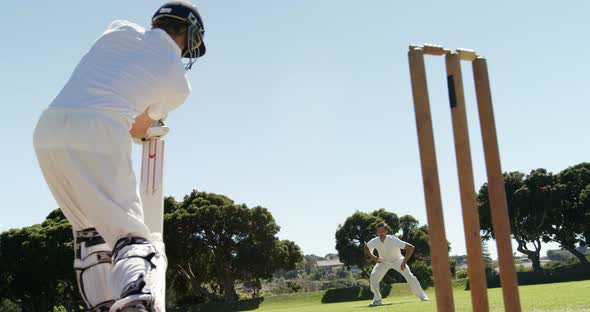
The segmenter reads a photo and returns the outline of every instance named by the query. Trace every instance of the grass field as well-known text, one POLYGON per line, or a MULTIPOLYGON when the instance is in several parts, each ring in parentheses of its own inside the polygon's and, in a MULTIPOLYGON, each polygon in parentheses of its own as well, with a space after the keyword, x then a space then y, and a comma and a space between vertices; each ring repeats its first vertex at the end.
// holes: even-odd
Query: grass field
MULTIPOLYGON (((371 308, 367 306, 371 301, 358 301, 324 304, 320 303, 325 292, 317 292, 266 297, 264 301, 258 308, 252 307, 224 306, 215 305, 184 307, 182 311, 190 312, 229 311, 279 311, 302 312, 360 312, 364 311, 371 312, 395 312, 400 311, 409 312, 436 311, 434 288, 426 290, 432 301, 422 302, 412 295, 405 284, 396 284, 392 290, 391 295, 383 300, 384 306, 371 308)), ((560 283, 526 286, 519 287, 522 307, 524 311, 590 311, 590 281, 560 283)), ((456 287, 454 293, 456 311, 471 311, 471 304, 470 293, 461 287, 456 287)), ((490 311, 503 311, 501 288, 489 289, 490 311)))

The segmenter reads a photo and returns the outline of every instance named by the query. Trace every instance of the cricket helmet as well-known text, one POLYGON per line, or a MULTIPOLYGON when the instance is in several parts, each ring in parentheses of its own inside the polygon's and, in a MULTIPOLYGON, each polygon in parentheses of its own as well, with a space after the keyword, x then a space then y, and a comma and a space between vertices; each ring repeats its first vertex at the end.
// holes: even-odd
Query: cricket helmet
POLYGON ((196 7, 191 3, 184 1, 173 1, 163 4, 152 17, 152 23, 163 17, 168 17, 181 20, 188 24, 187 39, 186 45, 182 51, 182 57, 189 58, 190 65, 198 58, 204 55, 206 51, 204 40, 204 35, 205 31, 202 19, 196 7))

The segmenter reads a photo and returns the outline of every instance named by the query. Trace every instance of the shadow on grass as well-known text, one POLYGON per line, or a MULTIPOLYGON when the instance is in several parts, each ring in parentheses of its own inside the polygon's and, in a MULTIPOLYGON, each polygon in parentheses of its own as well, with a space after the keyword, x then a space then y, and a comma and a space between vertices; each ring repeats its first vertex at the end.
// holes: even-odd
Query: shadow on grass
MULTIPOLYGON (((322 298, 322 303, 330 303, 345 302, 365 300, 370 300, 373 298, 373 294, 370 290, 370 288, 365 286, 361 287, 356 286, 356 287, 343 288, 335 289, 330 289, 326 291, 322 298)), ((381 293, 383 297, 387 297, 390 293, 391 289, 391 285, 386 284, 381 286, 381 293)))
POLYGON ((264 298, 258 298, 254 299, 243 300, 231 303, 210 303, 194 305, 187 305, 166 309, 170 312, 226 312, 249 311, 258 309, 264 298))

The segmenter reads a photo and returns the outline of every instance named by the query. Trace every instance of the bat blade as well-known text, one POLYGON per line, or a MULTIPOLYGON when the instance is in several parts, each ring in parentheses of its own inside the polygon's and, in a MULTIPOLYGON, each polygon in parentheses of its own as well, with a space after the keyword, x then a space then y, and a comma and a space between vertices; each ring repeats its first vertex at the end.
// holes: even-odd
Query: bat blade
POLYGON ((164 140, 158 139, 152 139, 143 142, 142 160, 141 173, 140 192, 144 213, 144 221, 152 233, 159 233, 163 236, 163 216, 164 212, 163 183, 164 157, 164 152, 165 144, 164 140))

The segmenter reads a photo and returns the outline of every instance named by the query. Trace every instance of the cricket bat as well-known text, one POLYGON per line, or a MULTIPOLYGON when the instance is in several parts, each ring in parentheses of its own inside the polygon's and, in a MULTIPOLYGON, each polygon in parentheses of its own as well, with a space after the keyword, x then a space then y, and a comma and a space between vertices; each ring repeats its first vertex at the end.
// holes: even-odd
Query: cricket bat
POLYGON ((162 138, 169 130, 160 120, 150 127, 146 136, 142 144, 142 163, 141 167, 140 192, 144 214, 144 222, 151 232, 163 235, 164 196, 163 189, 164 156, 165 142, 162 138))
POLYGON ((153 277, 155 280, 155 288, 151 290, 157 293, 156 300, 154 304, 155 310, 159 312, 165 312, 165 291, 167 259, 165 253, 165 249, 163 240, 164 202, 163 183, 165 142, 162 138, 169 130, 162 121, 158 121, 149 128, 146 137, 143 141, 142 146, 142 157, 140 187, 139 191, 142 202, 144 214, 144 222, 152 234, 150 239, 158 252, 156 268, 156 273, 153 277))

